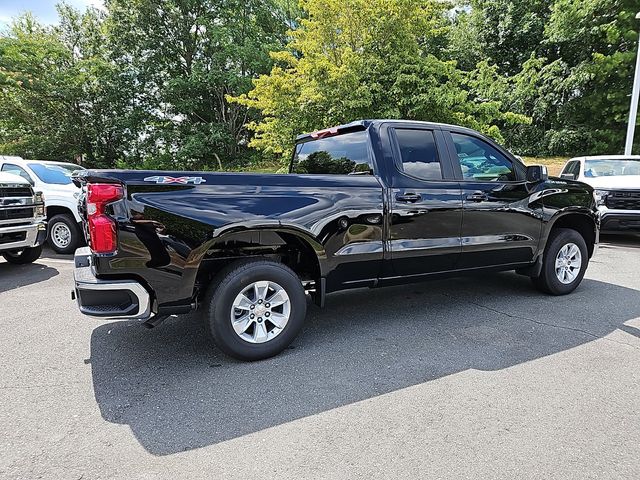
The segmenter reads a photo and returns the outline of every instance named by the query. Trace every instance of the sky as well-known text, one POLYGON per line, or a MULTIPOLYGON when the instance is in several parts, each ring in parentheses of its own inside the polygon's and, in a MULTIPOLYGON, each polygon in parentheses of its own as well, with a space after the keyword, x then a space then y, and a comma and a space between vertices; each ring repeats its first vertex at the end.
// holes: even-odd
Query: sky
MULTIPOLYGON (((55 7, 57 0, 0 0, 0 28, 7 26, 10 22, 11 18, 30 10, 42 23, 53 24, 58 22, 57 13, 55 7)), ((68 3, 77 8, 83 9, 88 6, 94 6, 102 9, 103 4, 103 0, 67 0, 68 3)))

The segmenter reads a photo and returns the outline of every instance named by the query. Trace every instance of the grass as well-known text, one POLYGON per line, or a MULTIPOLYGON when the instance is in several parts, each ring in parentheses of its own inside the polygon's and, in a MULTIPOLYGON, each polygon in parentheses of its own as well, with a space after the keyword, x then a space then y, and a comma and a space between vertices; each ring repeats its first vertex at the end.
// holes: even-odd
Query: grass
POLYGON ((550 176, 559 176, 562 168, 570 157, 563 157, 557 156, 555 157, 523 157, 523 160, 526 165, 539 165, 541 164, 547 166, 550 176))
POLYGON ((288 173, 288 167, 276 162, 260 162, 246 165, 234 171, 253 173, 288 173))

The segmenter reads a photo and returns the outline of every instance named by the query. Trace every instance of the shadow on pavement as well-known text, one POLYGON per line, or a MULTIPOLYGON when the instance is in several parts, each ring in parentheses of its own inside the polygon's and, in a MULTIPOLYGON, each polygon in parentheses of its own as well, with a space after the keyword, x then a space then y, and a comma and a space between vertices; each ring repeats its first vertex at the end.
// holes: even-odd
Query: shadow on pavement
POLYGON ((241 363, 224 356, 210 344, 203 324, 195 315, 172 320, 150 332, 134 322, 109 323, 94 330, 91 341, 91 361, 95 396, 102 415, 109 422, 129 425, 139 442, 152 454, 165 455, 221 442, 307 416, 469 369, 498 370, 550 355, 590 342, 626 326, 625 322, 640 315, 640 291, 587 279, 574 294, 563 297, 544 296, 532 290, 528 279, 509 273, 456 279, 376 290, 361 290, 330 295, 325 309, 310 308, 306 327, 291 349, 272 359, 254 363, 241 363))
POLYGON ((601 234, 600 239, 600 246, 604 248, 627 247, 631 247, 640 248, 640 234, 630 234, 626 233, 612 234, 601 234))
POLYGON ((32 264, 22 265, 16 265, 5 262, 0 262, 0 293, 21 287, 45 281, 59 274, 57 269, 41 264, 39 260, 32 264))

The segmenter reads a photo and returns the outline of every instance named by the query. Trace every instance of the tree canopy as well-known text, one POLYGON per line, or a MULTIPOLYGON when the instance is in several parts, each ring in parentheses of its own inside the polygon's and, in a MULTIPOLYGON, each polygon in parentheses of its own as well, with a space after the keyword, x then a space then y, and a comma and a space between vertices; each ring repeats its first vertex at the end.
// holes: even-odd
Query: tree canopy
POLYGON ((29 13, 16 18, 0 37, 0 153, 47 159, 81 160, 89 166, 194 169, 240 168, 267 159, 275 162, 289 152, 296 134, 364 118, 403 118, 459 124, 475 128, 504 142, 517 153, 529 155, 619 153, 623 146, 640 22, 635 20, 638 0, 465 0, 449 3, 433 0, 105 0, 105 11, 91 8, 81 11, 60 3, 58 25, 43 25, 29 13))

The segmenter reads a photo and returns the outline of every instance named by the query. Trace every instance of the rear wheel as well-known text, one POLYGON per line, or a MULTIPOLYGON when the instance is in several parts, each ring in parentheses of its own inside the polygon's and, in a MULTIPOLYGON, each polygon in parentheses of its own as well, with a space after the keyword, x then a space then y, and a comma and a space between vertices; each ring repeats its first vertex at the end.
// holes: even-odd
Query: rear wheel
POLYGON ((40 256, 42 251, 42 246, 36 246, 38 247, 25 248, 21 250, 17 251, 9 252, 3 252, 2 255, 7 262, 14 264, 25 264, 32 263, 37 260, 40 256))
POLYGON ((51 247, 55 252, 63 254, 73 253, 80 242, 81 232, 79 226, 72 215, 68 214, 59 214, 52 217, 48 222, 49 231, 48 234, 48 240, 51 247))
POLYGON ((588 265, 589 258, 585 240, 578 232, 572 229, 560 228, 552 230, 544 255, 541 273, 538 277, 532 279, 535 286, 541 291, 554 295, 564 295, 572 292, 581 283, 588 265))
POLYGON ((243 360, 259 360, 273 356, 284 350, 298 334, 304 322, 306 314, 306 296, 299 277, 288 267, 280 263, 267 260, 250 260, 233 264, 219 274, 211 286, 206 300, 207 308, 207 318, 214 341, 222 351, 231 356, 243 360))

